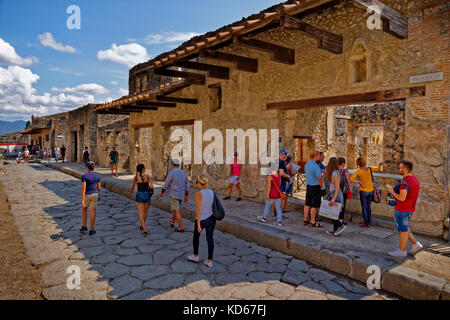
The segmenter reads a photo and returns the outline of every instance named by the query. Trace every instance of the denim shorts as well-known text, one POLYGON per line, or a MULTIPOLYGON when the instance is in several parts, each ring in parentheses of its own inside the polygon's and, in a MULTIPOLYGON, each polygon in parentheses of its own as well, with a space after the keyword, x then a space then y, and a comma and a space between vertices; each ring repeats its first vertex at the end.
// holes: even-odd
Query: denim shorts
POLYGON ((396 210, 395 209, 394 218, 395 224, 398 231, 401 232, 408 232, 409 230, 408 225, 409 221, 413 216, 414 212, 404 212, 396 210))
POLYGON ((136 197, 136 202, 139 203, 150 203, 150 196, 148 192, 147 191, 145 192, 137 192, 136 197))

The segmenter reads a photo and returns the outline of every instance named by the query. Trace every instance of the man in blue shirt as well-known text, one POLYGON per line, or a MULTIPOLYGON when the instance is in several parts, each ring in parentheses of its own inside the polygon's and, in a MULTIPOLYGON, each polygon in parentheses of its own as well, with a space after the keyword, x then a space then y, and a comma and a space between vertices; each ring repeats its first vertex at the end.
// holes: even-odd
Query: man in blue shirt
POLYGON ((174 232, 184 232, 180 210, 182 201, 188 203, 188 198, 190 186, 189 185, 188 175, 184 171, 180 169, 180 163, 178 159, 171 159, 172 164, 174 169, 169 172, 166 178, 165 184, 163 185, 161 193, 159 198, 163 198, 164 194, 167 189, 169 190, 170 200, 170 208, 173 214, 170 226, 173 227, 176 219, 178 224, 178 228, 174 232))
POLYGON ((318 228, 324 227, 320 223, 316 222, 316 216, 321 204, 321 188, 323 184, 322 172, 317 162, 320 158, 319 152, 315 150, 310 152, 310 160, 306 163, 305 168, 306 179, 307 189, 304 210, 304 225, 308 224, 309 213, 311 213, 311 217, 310 226, 318 228))
POLYGON ((101 189, 100 176, 93 172, 95 165, 93 162, 87 162, 87 173, 83 175, 81 179, 82 183, 82 197, 81 201, 82 205, 82 221, 83 225, 79 232, 84 234, 87 230, 87 210, 90 206, 90 224, 89 235, 93 235, 97 232, 93 229, 94 227, 96 214, 96 210, 98 199, 98 194, 101 189))

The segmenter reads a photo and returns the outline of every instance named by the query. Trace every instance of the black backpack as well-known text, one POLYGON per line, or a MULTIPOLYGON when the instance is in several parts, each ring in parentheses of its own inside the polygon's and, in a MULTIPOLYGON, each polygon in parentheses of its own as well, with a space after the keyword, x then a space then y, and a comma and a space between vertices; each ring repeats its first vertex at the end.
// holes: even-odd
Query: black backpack
POLYGON ((83 153, 83 160, 89 160, 89 155, 90 157, 89 151, 85 150, 83 153))
POLYGON ((219 221, 224 219, 225 215, 225 211, 220 201, 216 195, 214 191, 213 192, 214 196, 213 205, 213 213, 215 220, 219 221))

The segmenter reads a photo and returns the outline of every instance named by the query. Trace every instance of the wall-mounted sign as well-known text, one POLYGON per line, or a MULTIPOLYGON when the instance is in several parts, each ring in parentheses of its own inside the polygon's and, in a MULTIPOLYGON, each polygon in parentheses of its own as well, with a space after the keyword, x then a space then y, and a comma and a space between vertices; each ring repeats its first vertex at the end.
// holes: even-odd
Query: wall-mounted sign
POLYGON ((435 72, 437 73, 433 73, 418 75, 410 76, 410 83, 418 83, 435 81, 439 81, 443 80, 443 72, 435 72))

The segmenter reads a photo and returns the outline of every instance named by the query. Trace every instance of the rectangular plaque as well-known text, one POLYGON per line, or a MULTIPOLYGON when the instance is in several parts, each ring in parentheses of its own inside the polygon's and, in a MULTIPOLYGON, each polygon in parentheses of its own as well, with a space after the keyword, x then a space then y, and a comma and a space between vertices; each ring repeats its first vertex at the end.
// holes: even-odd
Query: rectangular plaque
POLYGON ((425 82, 438 81, 443 80, 443 72, 438 72, 434 73, 419 75, 410 76, 410 83, 420 83, 425 82))

